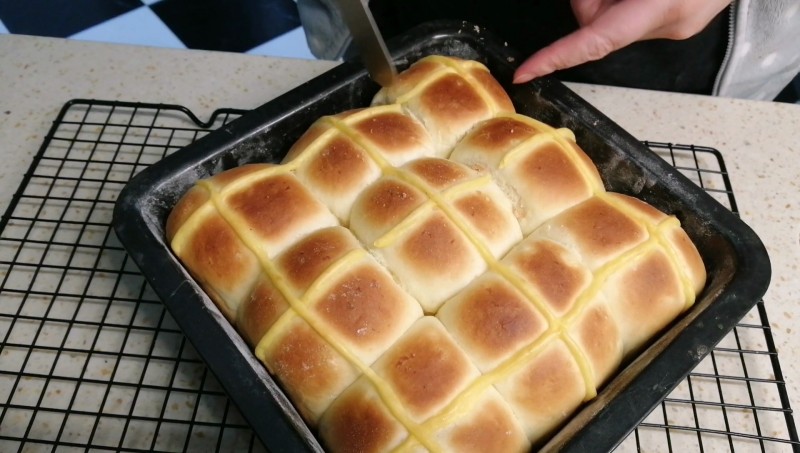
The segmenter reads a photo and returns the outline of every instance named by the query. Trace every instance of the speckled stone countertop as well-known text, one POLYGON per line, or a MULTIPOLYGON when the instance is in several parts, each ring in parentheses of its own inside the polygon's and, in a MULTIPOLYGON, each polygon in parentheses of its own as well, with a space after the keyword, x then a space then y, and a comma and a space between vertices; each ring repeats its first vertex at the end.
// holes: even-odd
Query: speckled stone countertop
MULTIPOLYGON (((70 99, 83 98, 181 104, 203 118, 219 107, 251 109, 336 65, 331 62, 282 59, 212 52, 147 48, 8 35, 0 35, 0 157, 0 213, 4 211, 62 105, 70 99)), ((800 316, 800 280, 797 276, 800 259, 800 193, 797 175, 800 168, 800 105, 793 105, 572 84, 571 88, 635 136, 646 140, 709 146, 722 150, 742 218, 755 230, 768 248, 773 268, 772 284, 764 297, 794 411, 800 409, 800 328, 795 325, 800 316)))

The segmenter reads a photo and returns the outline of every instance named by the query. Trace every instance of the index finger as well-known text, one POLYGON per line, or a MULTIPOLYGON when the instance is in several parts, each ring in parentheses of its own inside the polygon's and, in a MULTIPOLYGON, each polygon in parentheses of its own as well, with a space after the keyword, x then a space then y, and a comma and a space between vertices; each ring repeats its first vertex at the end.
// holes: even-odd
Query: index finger
POLYGON ((660 26, 665 16, 663 9, 654 7, 651 2, 635 1, 623 1, 611 7, 591 23, 564 37, 535 53, 520 65, 515 74, 513 83, 523 83, 533 79, 556 71, 603 58, 610 53, 641 39, 660 26))

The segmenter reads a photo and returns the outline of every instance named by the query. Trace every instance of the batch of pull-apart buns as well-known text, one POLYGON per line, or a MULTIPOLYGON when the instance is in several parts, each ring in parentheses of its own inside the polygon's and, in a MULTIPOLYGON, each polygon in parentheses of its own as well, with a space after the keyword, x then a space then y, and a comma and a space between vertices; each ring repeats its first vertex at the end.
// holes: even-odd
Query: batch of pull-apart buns
POLYGON ((556 428, 616 372, 621 362, 693 304, 706 279, 705 264, 677 220, 634 198, 606 191, 597 169, 575 141, 574 134, 516 113, 508 94, 480 62, 433 55, 419 60, 375 96, 372 106, 321 118, 297 141, 281 164, 255 164, 234 168, 199 182, 184 195, 167 220, 167 237, 174 252, 264 363, 326 448, 332 451, 526 451, 556 428))

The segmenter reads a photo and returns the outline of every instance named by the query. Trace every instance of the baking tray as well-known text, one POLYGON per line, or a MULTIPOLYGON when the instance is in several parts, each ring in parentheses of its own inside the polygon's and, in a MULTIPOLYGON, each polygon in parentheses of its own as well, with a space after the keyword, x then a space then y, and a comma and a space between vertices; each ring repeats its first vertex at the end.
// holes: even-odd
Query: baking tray
MULTIPOLYGON (((608 190, 633 195, 679 218, 700 252, 708 269, 708 283, 696 303, 633 359, 540 448, 546 450, 575 451, 612 449, 697 365, 766 291, 772 271, 764 245, 744 222, 572 91, 552 77, 519 86, 511 84, 512 72, 520 60, 515 52, 482 28, 464 22, 438 22, 423 25, 387 44, 400 70, 427 54, 443 54, 482 61, 507 90, 518 111, 557 127, 568 127, 574 131, 578 142, 597 166, 608 190)), ((164 239, 164 222, 175 203, 197 180, 249 162, 279 162, 294 142, 318 117, 368 105, 378 88, 358 62, 347 61, 226 125, 141 172, 123 190, 115 206, 113 224, 118 237, 188 338, 269 450, 281 451, 321 451, 321 445, 249 348, 170 251, 164 239)))

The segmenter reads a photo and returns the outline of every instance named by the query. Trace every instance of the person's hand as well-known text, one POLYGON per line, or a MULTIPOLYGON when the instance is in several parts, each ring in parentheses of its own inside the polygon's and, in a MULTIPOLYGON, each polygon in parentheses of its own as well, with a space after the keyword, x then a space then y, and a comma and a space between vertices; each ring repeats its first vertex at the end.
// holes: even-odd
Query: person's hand
POLYGON ((571 0, 571 5, 580 28, 530 56, 515 72, 514 83, 522 83, 564 69, 602 58, 614 51, 638 41, 662 38, 678 40, 689 38, 700 32, 717 14, 730 4, 731 0, 571 0))

